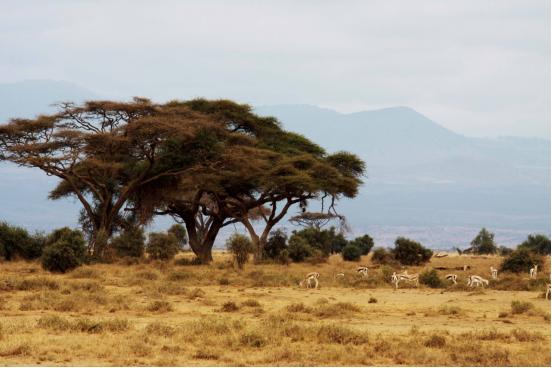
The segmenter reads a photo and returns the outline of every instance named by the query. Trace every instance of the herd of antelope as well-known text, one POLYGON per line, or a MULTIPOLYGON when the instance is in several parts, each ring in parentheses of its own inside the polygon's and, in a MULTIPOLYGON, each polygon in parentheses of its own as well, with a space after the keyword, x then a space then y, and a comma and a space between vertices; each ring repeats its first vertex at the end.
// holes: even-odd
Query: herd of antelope
MULTIPOLYGON (((419 283, 419 274, 409 274, 406 270, 398 275, 395 271, 391 276, 391 282, 394 286, 398 290, 400 282, 406 282, 411 283, 418 287, 419 283)), ((320 272, 311 272, 305 276, 305 277, 299 284, 300 287, 312 288, 317 289, 319 285, 320 272)), ((477 275, 469 275, 467 278, 467 286, 472 287, 484 287, 489 285, 489 280, 477 275)), ((356 268, 356 273, 364 277, 368 277, 368 267, 361 266, 356 268)), ((531 279, 537 279, 538 265, 535 265, 529 269, 529 275, 531 279)), ((445 279, 457 285, 458 276, 455 274, 446 274, 445 279)), ((498 270, 492 266, 490 268, 491 279, 498 280, 498 270)), ((551 288, 550 282, 546 288, 546 299, 550 298, 551 288)), ((345 277, 345 272, 340 272, 333 277, 337 279, 345 277)), ((464 266, 464 270, 466 270, 468 266, 464 266)))

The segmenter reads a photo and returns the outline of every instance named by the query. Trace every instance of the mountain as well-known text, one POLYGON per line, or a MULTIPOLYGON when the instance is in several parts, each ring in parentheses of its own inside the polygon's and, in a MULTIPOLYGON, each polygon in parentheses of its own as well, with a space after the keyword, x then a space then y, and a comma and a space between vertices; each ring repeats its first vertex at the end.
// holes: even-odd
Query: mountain
MULTIPOLYGON (((257 106, 256 113, 277 117, 286 129, 304 134, 331 152, 342 150, 354 152, 366 161, 368 174, 358 197, 352 200, 342 200, 338 207, 347 217, 355 234, 368 233, 374 236, 377 245, 390 245, 398 235, 409 236, 431 247, 444 249, 454 246, 466 246, 483 225, 494 231, 500 244, 515 245, 532 232, 550 233, 550 141, 539 139, 510 137, 492 138, 470 138, 451 131, 407 106, 345 114, 328 109, 305 105, 257 106)), ((49 201, 46 196, 58 180, 37 170, 18 168, 3 162, 0 166, 0 219, 34 229, 49 230, 56 227, 76 225, 80 206, 75 201, 49 201)), ((62 101, 80 101, 104 97, 71 83, 45 80, 0 85, 0 124, 12 117, 29 117, 54 111, 52 103, 62 101)), ((165 227, 170 220, 160 219, 153 227, 165 227)), ((281 225, 292 228, 287 222, 281 225)))

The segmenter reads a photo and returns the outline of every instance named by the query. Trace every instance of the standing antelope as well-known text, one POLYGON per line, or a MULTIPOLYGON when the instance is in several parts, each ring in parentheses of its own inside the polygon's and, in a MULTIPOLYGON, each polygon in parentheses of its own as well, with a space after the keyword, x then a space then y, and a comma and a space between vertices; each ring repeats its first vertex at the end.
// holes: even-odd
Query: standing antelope
POLYGON ((551 283, 547 284, 546 292, 545 296, 545 299, 549 299, 551 292, 551 284, 549 284, 551 283))
POLYGON ((475 275, 469 275, 467 279, 467 285, 471 287, 478 286, 482 286, 486 285, 487 286, 489 285, 489 281, 479 276, 475 275))
POLYGON ((318 278, 319 280, 320 274, 317 272, 311 272, 305 276, 305 279, 300 282, 299 286, 301 287, 305 286, 306 288, 310 288, 312 283, 314 283, 314 288, 317 289, 319 285, 318 278))
POLYGON ((490 270, 492 279, 497 279, 498 270, 496 269, 492 266, 491 265, 490 270))
POLYGON ((364 277, 367 277, 368 275, 368 267, 362 266, 360 267, 358 267, 356 271, 364 277))
POLYGON ((395 284, 395 289, 398 289, 399 282, 402 281, 411 282, 415 282, 416 287, 418 287, 419 283, 419 279, 418 274, 407 274, 406 272, 401 274, 396 274, 396 272, 394 272, 391 277, 391 281, 395 284))
POLYGON ((457 275, 455 274, 449 274, 445 276, 445 280, 446 279, 453 282, 453 284, 457 284, 457 275))
POLYGON ((535 264, 531 269, 530 267, 529 275, 530 273, 530 278, 535 279, 537 278, 538 267, 539 266, 535 264))

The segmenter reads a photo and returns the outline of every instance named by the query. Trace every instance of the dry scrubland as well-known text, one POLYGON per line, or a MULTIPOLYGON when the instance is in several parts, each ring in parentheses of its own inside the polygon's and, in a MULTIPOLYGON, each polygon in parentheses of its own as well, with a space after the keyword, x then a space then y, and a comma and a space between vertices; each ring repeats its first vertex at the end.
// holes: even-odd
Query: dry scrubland
MULTIPOLYGON (((367 258, 358 263, 346 262, 334 256, 325 264, 259 265, 248 264, 241 273, 232 267, 227 255, 219 253, 211 266, 186 266, 183 261, 126 265, 120 264, 86 266, 64 275, 46 274, 36 263, 16 262, 0 264, 0 363, 4 365, 370 365, 425 365, 550 366, 550 302, 541 297, 550 269, 549 257, 538 281, 530 281, 527 275, 499 275, 500 280, 484 290, 469 290, 463 286, 468 272, 488 277, 489 266, 499 266, 500 257, 452 256, 434 260, 427 267, 407 269, 412 273, 433 266, 451 266, 472 265, 471 272, 458 271, 460 285, 446 289, 406 288, 396 291, 384 280, 388 270, 373 266, 368 278, 363 280, 353 272, 356 265, 371 265, 367 258), (314 270, 321 272, 321 288, 317 290, 298 289, 297 284, 303 275, 314 270), (346 279, 334 281, 333 274, 344 271, 346 279)), ((441 276, 450 271, 440 271, 441 276)))

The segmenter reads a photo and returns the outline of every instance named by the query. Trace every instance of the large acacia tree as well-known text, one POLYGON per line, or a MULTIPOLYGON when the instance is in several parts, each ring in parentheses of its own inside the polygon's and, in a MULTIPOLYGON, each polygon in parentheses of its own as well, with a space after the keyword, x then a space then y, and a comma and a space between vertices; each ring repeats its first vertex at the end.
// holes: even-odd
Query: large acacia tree
POLYGON ((203 167, 191 176, 182 176, 177 180, 165 180, 165 184, 144 190, 151 195, 144 193, 137 197, 138 206, 147 214, 168 214, 185 223, 189 234, 191 247, 202 261, 208 262, 212 259, 211 250, 217 235, 222 227, 238 222, 242 222, 250 234, 256 249, 256 256, 260 257, 270 231, 287 213, 293 205, 304 204, 311 199, 330 196, 332 205, 340 196, 355 197, 364 171, 364 163, 354 155, 344 151, 330 156, 320 147, 299 134, 285 131, 274 118, 256 116, 250 107, 225 100, 212 101, 198 99, 185 102, 173 102, 177 105, 183 105, 210 118, 227 131, 250 138, 246 145, 235 145, 226 151, 221 165, 214 169, 203 167), (263 229, 259 235, 252 223, 254 219, 266 222, 263 229))
POLYGON ((146 99, 136 98, 131 103, 120 103, 108 101, 92 101, 80 106, 69 103, 62 104, 58 114, 41 116, 34 119, 13 119, 8 124, 0 126, 0 158, 27 167, 39 168, 49 175, 57 176, 62 180, 51 194, 52 198, 75 196, 83 206, 83 212, 91 231, 90 253, 101 257, 100 237, 110 237, 116 229, 121 218, 121 211, 141 188, 150 184, 191 174, 200 167, 216 168, 224 147, 220 147, 220 142, 236 140, 244 143, 249 139, 223 129, 206 115, 198 113, 183 105, 167 104, 155 104, 146 99))

